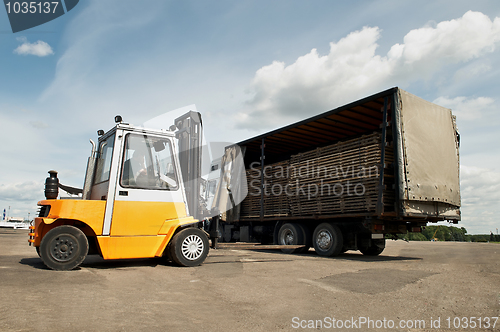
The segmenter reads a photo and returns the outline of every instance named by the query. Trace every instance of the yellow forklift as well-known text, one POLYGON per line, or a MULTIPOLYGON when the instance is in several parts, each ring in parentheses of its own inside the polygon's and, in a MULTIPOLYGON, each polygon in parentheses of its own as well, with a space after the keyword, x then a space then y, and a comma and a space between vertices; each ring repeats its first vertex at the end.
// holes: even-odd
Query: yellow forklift
POLYGON ((34 246, 46 266, 55 270, 70 270, 80 265, 88 254, 99 254, 105 259, 121 259, 166 257, 181 266, 196 266, 203 263, 209 251, 209 239, 202 226, 199 197, 201 160, 200 153, 202 127, 200 113, 191 111, 177 119, 168 130, 156 130, 139 127, 124 123, 120 116, 115 117, 116 124, 109 132, 98 131, 99 137, 97 145, 91 140, 92 150, 88 163, 83 190, 59 184, 56 171, 50 171, 45 184, 45 199, 38 203, 39 211, 30 230, 29 244, 34 246), (72 194, 78 194, 77 199, 58 199, 60 188, 72 194))

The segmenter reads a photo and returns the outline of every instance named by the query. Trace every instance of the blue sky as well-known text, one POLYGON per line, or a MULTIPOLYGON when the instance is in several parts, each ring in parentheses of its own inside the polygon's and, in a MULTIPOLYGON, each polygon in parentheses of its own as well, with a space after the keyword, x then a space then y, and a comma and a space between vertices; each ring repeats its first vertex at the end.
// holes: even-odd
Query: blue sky
POLYGON ((0 209, 10 207, 10 216, 26 217, 35 213, 37 201, 43 198, 43 182, 49 169, 59 170, 61 183, 81 188, 90 149, 89 138, 96 139, 96 129, 110 129, 115 114, 121 114, 126 121, 139 124, 167 111, 195 103, 204 118, 206 136, 209 141, 239 141, 269 130, 328 110, 396 85, 420 97, 452 109, 457 116, 462 139, 461 156, 462 225, 471 233, 488 233, 500 227, 497 217, 500 213, 500 133, 500 114, 498 110, 500 73, 500 2, 496 1, 228 1, 178 1, 82 0, 73 10, 53 21, 31 29, 12 34, 5 10, 0 10, 0 154, 0 209))

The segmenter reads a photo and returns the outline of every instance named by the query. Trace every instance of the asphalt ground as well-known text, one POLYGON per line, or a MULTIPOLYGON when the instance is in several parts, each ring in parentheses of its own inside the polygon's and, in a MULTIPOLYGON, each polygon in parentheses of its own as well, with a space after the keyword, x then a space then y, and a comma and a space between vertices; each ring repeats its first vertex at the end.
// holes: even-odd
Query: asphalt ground
POLYGON ((381 256, 369 258, 351 250, 335 258, 318 257, 313 250, 301 255, 286 255, 277 250, 258 251, 222 249, 212 250, 204 265, 193 268, 182 268, 153 259, 105 261, 96 256, 89 256, 79 269, 67 272, 49 271, 38 257, 34 249, 28 246, 26 230, 0 229, 0 331, 290 331, 313 330, 357 331, 500 331, 500 325, 500 278, 500 245, 491 243, 416 242, 390 241, 381 256))

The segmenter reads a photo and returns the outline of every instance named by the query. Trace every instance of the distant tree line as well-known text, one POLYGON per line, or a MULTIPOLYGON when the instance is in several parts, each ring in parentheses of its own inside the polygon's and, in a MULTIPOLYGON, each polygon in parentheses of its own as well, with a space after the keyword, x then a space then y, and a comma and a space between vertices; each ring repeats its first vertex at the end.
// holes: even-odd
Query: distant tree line
POLYGON ((445 226, 442 225, 438 226, 428 226, 423 229, 421 233, 408 233, 401 236, 403 239, 411 241, 429 241, 433 240, 440 241, 447 241, 470 242, 500 242, 500 235, 496 235, 492 233, 488 234, 476 235, 471 235, 467 234, 467 230, 463 227, 445 226))

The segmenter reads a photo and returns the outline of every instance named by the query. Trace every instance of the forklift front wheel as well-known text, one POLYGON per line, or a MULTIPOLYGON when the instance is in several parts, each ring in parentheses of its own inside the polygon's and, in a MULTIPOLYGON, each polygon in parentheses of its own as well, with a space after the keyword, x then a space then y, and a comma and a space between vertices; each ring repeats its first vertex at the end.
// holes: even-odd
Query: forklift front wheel
POLYGON ((209 247, 208 239, 205 233, 201 230, 197 228, 190 228, 192 227, 182 230, 173 237, 168 249, 170 256, 174 262, 181 266, 188 266, 190 267, 197 266, 203 263, 208 255, 209 247))
POLYGON ((83 262, 87 255, 89 246, 88 241, 84 233, 79 229, 75 227, 67 225, 63 225, 54 228, 47 233, 43 238, 40 245, 40 256, 46 266, 54 270, 71 270, 78 266, 83 262))

